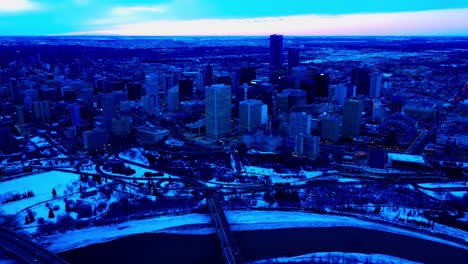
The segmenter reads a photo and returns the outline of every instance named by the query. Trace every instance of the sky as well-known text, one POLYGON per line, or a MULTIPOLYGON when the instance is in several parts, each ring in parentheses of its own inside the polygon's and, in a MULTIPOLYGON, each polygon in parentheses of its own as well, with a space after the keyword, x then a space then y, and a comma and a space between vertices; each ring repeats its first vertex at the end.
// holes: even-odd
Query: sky
POLYGON ((86 0, 0 0, 0 35, 109 35, 168 36, 191 35, 214 36, 220 35, 231 36, 282 34, 286 35, 351 36, 376 35, 382 36, 393 35, 459 35, 468 36, 468 0, 302 0, 86 0))

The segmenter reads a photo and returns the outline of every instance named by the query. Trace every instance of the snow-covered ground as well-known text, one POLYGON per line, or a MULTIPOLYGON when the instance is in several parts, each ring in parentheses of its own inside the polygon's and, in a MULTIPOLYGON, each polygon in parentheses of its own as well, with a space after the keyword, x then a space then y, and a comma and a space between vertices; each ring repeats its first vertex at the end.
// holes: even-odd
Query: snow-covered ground
POLYGON ((427 183, 417 184, 420 186, 426 188, 468 188, 468 184, 465 182, 449 182, 445 183, 427 183))
POLYGON ((310 179, 321 176, 324 173, 320 171, 306 171, 302 170, 297 174, 277 173, 271 168, 266 168, 254 166, 244 166, 244 176, 268 176, 273 184, 278 183, 291 183, 305 180, 310 179))
MULTIPOLYGON (((48 245, 48 249, 54 252, 59 252, 96 243, 107 242, 121 237, 143 233, 157 233, 155 232, 186 234, 205 234, 214 232, 214 228, 209 227, 205 228, 192 227, 189 225, 204 224, 209 224, 211 220, 210 215, 198 214, 189 214, 181 216, 167 216, 150 219, 129 221, 111 226, 107 226, 95 227, 71 231, 62 234, 58 234, 41 239, 41 243, 48 245)), ((468 247, 434 237, 398 228, 356 219, 350 217, 346 217, 298 212, 268 211, 226 211, 226 215, 233 231, 244 230, 253 230, 287 228, 302 227, 320 227, 349 226, 374 229, 421 238, 447 244, 468 250, 468 247)))
POLYGON ((400 258, 392 256, 380 254, 365 254, 359 253, 337 252, 321 252, 315 253, 291 257, 285 257, 262 260, 259 261, 247 262, 251 264, 276 263, 347 263, 386 264, 392 264, 396 263, 405 264, 414 264, 420 262, 415 262, 400 258))
POLYGON ((76 191, 79 187, 79 175, 71 173, 52 171, 48 172, 40 173, 11 180, 2 182, 0 182, 0 196, 4 199, 13 194, 22 194, 31 190, 34 194, 34 196, 16 201, 6 203, 1 205, 1 210, 7 214, 15 214, 19 211, 24 209, 37 203, 52 199, 52 189, 55 188, 58 197, 76 191))
POLYGON ((145 150, 142 148, 132 148, 128 150, 120 153, 119 154, 119 158, 135 162, 136 163, 142 164, 145 165, 149 165, 149 163, 147 159, 144 155, 145 150))
POLYGON ((437 199, 444 200, 450 199, 454 197, 459 198, 464 198, 462 197, 466 194, 468 194, 468 191, 432 191, 423 189, 419 189, 423 192, 428 195, 437 199))
POLYGON ((30 141, 38 147, 41 148, 45 147, 49 147, 50 145, 43 137, 39 136, 34 136, 36 137, 32 137, 31 136, 30 141))

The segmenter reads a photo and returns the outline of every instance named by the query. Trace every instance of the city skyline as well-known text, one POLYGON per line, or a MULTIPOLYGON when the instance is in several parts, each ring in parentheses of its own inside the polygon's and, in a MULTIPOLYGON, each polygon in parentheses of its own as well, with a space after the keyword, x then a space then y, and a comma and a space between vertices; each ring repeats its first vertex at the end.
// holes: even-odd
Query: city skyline
POLYGON ((464 1, 455 0, 451 1, 394 1, 384 4, 372 1, 350 1, 334 0, 323 3, 302 0, 278 1, 273 4, 266 0, 229 2, 214 0, 176 0, 150 1, 140 0, 136 1, 122 0, 115 1, 75 0, 57 1, 45 0, 0 0, 0 35, 91 35, 156 36, 253 36, 274 34, 314 36, 343 36, 434 35, 441 36, 468 35, 468 4, 464 1))

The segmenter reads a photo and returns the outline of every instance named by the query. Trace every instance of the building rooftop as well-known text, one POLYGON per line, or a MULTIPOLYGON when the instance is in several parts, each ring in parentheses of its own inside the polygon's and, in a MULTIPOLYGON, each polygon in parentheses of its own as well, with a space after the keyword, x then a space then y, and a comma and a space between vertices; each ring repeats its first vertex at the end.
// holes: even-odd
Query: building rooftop
POLYGON ((418 155, 401 154, 397 153, 388 153, 388 157, 389 161, 399 161, 413 163, 424 164, 425 162, 423 157, 418 155))

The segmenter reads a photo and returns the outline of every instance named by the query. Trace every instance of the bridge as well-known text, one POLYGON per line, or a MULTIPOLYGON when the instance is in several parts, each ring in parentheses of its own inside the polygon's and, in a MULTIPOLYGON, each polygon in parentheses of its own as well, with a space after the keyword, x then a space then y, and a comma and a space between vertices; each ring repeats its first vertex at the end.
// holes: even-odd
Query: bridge
POLYGON ((34 243, 27 239, 22 237, 17 234, 6 229, 0 226, 0 244, 6 251, 10 252, 27 263, 52 264, 67 264, 67 262, 51 252, 34 243))
POLYGON ((218 238, 220 240, 222 252, 227 264, 236 264, 243 263, 241 254, 230 227, 225 214, 222 207, 214 193, 208 192, 206 194, 206 199, 211 215, 213 222, 215 226, 218 238))

